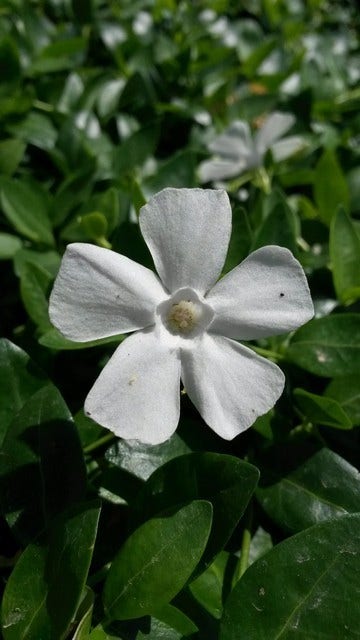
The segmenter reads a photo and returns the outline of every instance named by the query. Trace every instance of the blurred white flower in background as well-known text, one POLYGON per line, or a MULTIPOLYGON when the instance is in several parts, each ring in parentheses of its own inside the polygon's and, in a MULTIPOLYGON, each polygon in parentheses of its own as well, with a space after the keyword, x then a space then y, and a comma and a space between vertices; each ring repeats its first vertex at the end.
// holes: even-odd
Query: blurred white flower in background
POLYGON ((313 306, 302 267, 287 249, 275 246, 261 247, 217 282, 224 264, 231 232, 231 209, 227 193, 221 190, 185 189, 168 188, 153 196, 140 212, 140 228, 153 258, 159 277, 150 270, 122 255, 90 244, 73 243, 67 247, 50 299, 50 319, 63 335, 74 341, 84 342, 134 331, 133 335, 120 344, 95 383, 85 402, 86 414, 119 436, 152 444, 161 443, 171 436, 178 424, 180 407, 180 377, 190 398, 207 424, 224 439, 232 439, 273 406, 283 390, 285 376, 276 365, 235 341, 257 339, 294 330, 313 316, 313 306))
POLYGON ((201 183, 226 179, 232 179, 247 171, 259 168, 263 165, 265 153, 270 150, 276 162, 286 159, 306 146, 304 137, 296 135, 283 138, 284 134, 293 126, 296 118, 292 115, 279 112, 275 112, 269 116, 253 135, 248 123, 241 120, 236 120, 221 134, 214 139, 208 146, 209 151, 214 154, 214 158, 202 162, 199 167, 199 175, 201 183))

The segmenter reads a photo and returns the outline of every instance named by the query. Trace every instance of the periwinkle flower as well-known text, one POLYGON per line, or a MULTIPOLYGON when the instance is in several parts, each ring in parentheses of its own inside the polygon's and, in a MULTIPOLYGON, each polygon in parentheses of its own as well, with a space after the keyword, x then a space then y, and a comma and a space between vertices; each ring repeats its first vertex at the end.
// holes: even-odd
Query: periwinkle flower
POLYGON ((267 118, 253 136, 248 123, 237 119, 221 134, 214 139, 208 146, 209 150, 216 156, 201 163, 199 167, 199 176, 202 183, 219 180, 234 178, 245 172, 259 168, 263 165, 264 157, 267 151, 271 150, 275 161, 282 161, 304 147, 304 139, 299 136, 292 136, 282 139, 283 135, 293 126, 295 119, 293 115, 279 112, 275 112, 267 118))
POLYGON ((120 437, 152 444, 161 443, 170 437, 177 427, 180 407, 180 377, 190 398, 207 424, 224 439, 232 439, 273 406, 283 391, 284 376, 278 366, 235 341, 256 339, 287 332, 300 326, 313 316, 313 307, 304 271, 288 249, 275 246, 266 246, 255 251, 238 266, 219 280, 231 234, 231 209, 227 193, 221 190, 181 189, 167 188, 152 197, 140 211, 140 229, 152 255, 158 274, 113 251, 84 243, 70 244, 65 253, 50 299, 50 319, 63 335, 72 340, 83 342, 134 331, 116 350, 90 391, 85 402, 85 413, 120 437))

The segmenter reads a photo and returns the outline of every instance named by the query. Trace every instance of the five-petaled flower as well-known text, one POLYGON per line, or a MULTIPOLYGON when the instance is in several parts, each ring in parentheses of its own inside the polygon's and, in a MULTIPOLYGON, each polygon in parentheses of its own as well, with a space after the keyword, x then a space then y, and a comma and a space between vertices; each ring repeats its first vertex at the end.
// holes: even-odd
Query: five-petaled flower
POLYGON ((283 138, 284 134, 290 129, 295 122, 294 115, 279 112, 275 112, 268 116, 257 132, 253 136, 247 121, 236 120, 221 134, 214 139, 208 146, 209 150, 216 156, 201 163, 199 167, 199 176, 202 183, 219 180, 235 178, 244 172, 262 167, 266 152, 270 149, 275 161, 282 161, 305 147, 305 142, 303 137, 296 135, 283 138))
POLYGON ((50 298, 50 316, 54 325, 69 339, 82 342, 134 331, 116 350, 90 391, 85 402, 85 413, 120 437, 152 444, 161 443, 170 437, 178 425, 181 377, 187 393, 207 424, 224 439, 232 439, 273 406, 283 391, 285 377, 279 367, 236 341, 257 339, 294 330, 312 317, 313 307, 304 272, 289 250, 275 246, 266 246, 255 251, 237 267, 218 280, 224 263, 231 231, 231 209, 227 193, 221 190, 181 189, 167 188, 151 198, 140 212, 140 228, 151 253, 159 278, 154 272, 115 252, 84 243, 69 244, 50 298))

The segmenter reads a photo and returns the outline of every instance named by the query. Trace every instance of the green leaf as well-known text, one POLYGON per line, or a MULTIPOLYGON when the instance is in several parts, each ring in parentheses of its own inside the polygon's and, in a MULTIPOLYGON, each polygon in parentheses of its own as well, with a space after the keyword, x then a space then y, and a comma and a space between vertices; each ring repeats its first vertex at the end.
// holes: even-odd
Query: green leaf
POLYGON ((246 258, 250 251, 251 243, 251 233, 247 216, 248 215, 246 211, 243 207, 238 207, 233 210, 231 239, 229 245, 226 259, 223 271, 224 275, 226 273, 238 265, 242 260, 246 258))
POLYGON ((4 32, 1 33, 2 37, 0 43, 0 83, 4 85, 9 85, 8 89, 19 82, 21 77, 21 67, 19 57, 19 51, 14 40, 9 37, 4 37, 4 32))
POLYGON ((147 480, 155 470, 170 460, 177 457, 190 452, 190 449, 176 432, 170 439, 159 445, 147 445, 135 440, 123 440, 119 439, 105 452, 105 457, 107 461, 120 468, 143 480, 147 480))
POLYGON ((355 226, 352 220, 346 213, 342 206, 340 207, 332 219, 330 229, 330 256, 332 267, 335 290, 338 298, 344 304, 353 302, 360 297, 360 239, 356 231, 355 226))
POLYGON ((311 393, 303 389, 298 388, 293 391, 301 411, 308 420, 313 423, 332 427, 340 429, 351 429, 352 425, 351 420, 335 400, 311 393))
POLYGON ((293 254, 297 254, 295 214, 288 205, 284 197, 278 195, 276 203, 259 228, 252 244, 251 251, 267 245, 273 244, 288 248, 293 254))
POLYGON ((94 547, 100 510, 98 504, 90 503, 79 506, 67 513, 53 525, 46 545, 43 540, 30 544, 21 555, 8 581, 4 595, 2 609, 2 625, 4 640, 39 640, 39 638, 52 638, 63 639, 79 606, 90 564, 94 547))
POLYGON ((360 514, 342 517, 311 528, 281 543, 250 567, 235 587, 226 604, 219 640, 234 640, 255 638, 259 640, 288 640, 297 636, 312 640, 357 639, 360 626, 360 611, 356 595, 360 565, 360 514))
POLYGON ((153 123, 129 136, 115 151, 114 164, 114 174, 117 176, 125 172, 129 172, 138 166, 142 166, 147 158, 154 152, 159 136, 159 126, 153 123))
POLYGON ((8 139, 0 141, 0 173, 7 175, 12 175, 16 170, 23 157, 25 149, 25 144, 21 140, 15 139, 8 139))
POLYGON ((155 175, 143 181, 143 187, 148 197, 166 187, 183 188, 196 186, 194 177, 195 173, 195 155, 193 151, 186 149, 176 153, 159 165, 155 175))
POLYGON ((1 182, 1 204, 4 212, 9 221, 17 231, 34 242, 42 243, 48 245, 53 245, 54 241, 49 220, 47 199, 42 190, 33 183, 29 183, 22 181, 4 179, 1 182))
POLYGON ((11 529, 22 542, 27 542, 44 529, 53 516, 75 501, 83 497, 86 486, 86 472, 79 439, 69 411, 57 389, 49 384, 32 395, 23 406, 9 425, 3 443, 3 454, 0 459, 0 495, 2 511, 11 529))
POLYGON ((347 183, 335 154, 332 150, 325 150, 319 161, 315 168, 314 185, 314 194, 320 218, 329 225, 340 204, 347 212, 349 209, 349 192, 347 183))
POLYGON ((49 538, 49 553, 46 566, 46 574, 49 586, 46 602, 46 608, 55 630, 54 637, 60 637, 65 633, 78 609, 90 566, 95 543, 100 513, 100 506, 98 501, 74 506, 54 521, 49 538))
POLYGON ((77 68, 81 63, 86 52, 87 42, 86 38, 79 36, 69 37, 52 42, 42 49, 39 56, 33 63, 31 68, 31 72, 37 74, 44 74, 68 69, 77 68))
POLYGON ((21 140, 45 151, 53 149, 56 143, 58 133, 49 117, 37 112, 30 112, 26 117, 19 122, 10 125, 7 130, 21 140))
POLYGON ((296 332, 290 342, 286 354, 288 359, 306 370, 319 376, 334 377, 349 375, 358 373, 359 367, 360 337, 360 314, 352 314, 336 314, 313 320, 296 332))
POLYGON ((26 310, 31 318, 41 331, 46 331, 52 326, 50 322, 48 311, 48 295, 53 279, 52 275, 42 267, 30 262, 23 262, 20 273, 20 290, 22 299, 26 310))
POLYGON ((22 248, 23 244, 21 239, 16 236, 6 233, 0 232, 0 260, 5 260, 10 259, 22 248))
POLYGON ((124 337, 123 335, 113 336, 83 343, 75 342, 69 340, 63 336, 61 334, 56 328, 51 328, 44 333, 39 339, 40 344, 50 349, 59 350, 79 350, 114 342, 121 342, 124 337))
POLYGON ((127 540, 112 563, 105 585, 104 594, 104 606, 110 619, 129 619, 151 614, 169 602, 183 587, 199 562, 205 548, 211 527, 212 511, 211 505, 204 501, 195 501, 178 510, 174 515, 162 515, 148 521, 137 529, 127 540), (189 546, 189 532, 191 532, 191 543, 189 546))
POLYGON ((287 531, 295 532, 321 522, 344 514, 360 511, 360 495, 358 483, 358 471, 345 460, 329 449, 323 448, 307 457, 305 460, 297 460, 299 444, 294 442, 294 449, 286 445, 283 450, 278 447, 269 451, 267 459, 267 466, 263 469, 261 482, 256 493, 258 500, 270 518, 287 531))
POLYGON ((76 619, 79 620, 77 628, 74 634, 71 638, 71 640, 88 640, 90 634, 92 617, 94 602, 94 593, 89 587, 85 587, 85 590, 76 615, 76 619))
POLYGON ((259 473, 255 467, 232 456, 213 453, 192 453, 173 459, 155 471, 139 493, 135 508, 139 518, 144 519, 166 509, 191 500, 203 499, 211 502, 213 507, 213 524, 211 533, 203 560, 205 564, 210 563, 227 542, 241 517, 257 485, 259 473))
POLYGON ((11 421, 31 396, 48 383, 48 381, 38 367, 33 363, 25 352, 7 339, 4 338, 0 340, 0 444, 5 436, 7 428, 11 421))
POLYGON ((221 551, 210 566, 198 577, 190 583, 189 588, 192 594, 201 605, 213 616, 218 619, 222 617, 223 603, 223 590, 225 573, 229 558, 229 552, 221 551))
POLYGON ((198 628, 188 616, 179 609, 174 606, 170 604, 166 604, 166 605, 156 612, 156 618, 163 623, 169 626, 172 630, 175 630, 180 633, 182 638, 193 634, 197 632, 198 628))
POLYGON ((340 377, 332 381, 326 389, 325 395, 336 400, 347 414, 351 420, 355 425, 360 425, 360 381, 359 376, 355 374, 355 375, 340 377))
POLYGON ((172 628, 162 621, 158 620, 156 617, 146 618, 142 619, 139 623, 135 622, 118 623, 109 627, 101 624, 94 628, 89 637, 89 640, 184 640, 189 634, 184 634, 172 628))

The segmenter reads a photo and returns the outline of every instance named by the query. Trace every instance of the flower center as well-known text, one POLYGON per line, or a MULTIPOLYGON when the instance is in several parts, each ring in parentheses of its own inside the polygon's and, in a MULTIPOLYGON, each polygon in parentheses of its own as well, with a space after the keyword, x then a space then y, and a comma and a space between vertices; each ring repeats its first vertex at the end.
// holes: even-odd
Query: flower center
POLYGON ((195 327, 199 319, 200 311, 197 304, 189 300, 181 300, 177 303, 172 305, 167 318, 167 322, 171 330, 180 333, 186 334, 192 331, 195 327))
POLYGON ((167 299, 158 305, 157 310, 157 314, 160 325, 164 327, 168 333, 186 340, 194 338, 202 334, 210 324, 214 316, 214 312, 202 297, 198 295, 196 291, 189 287, 185 287, 178 290, 167 299))

